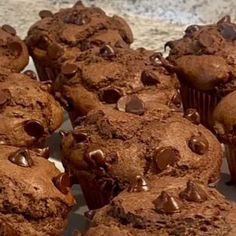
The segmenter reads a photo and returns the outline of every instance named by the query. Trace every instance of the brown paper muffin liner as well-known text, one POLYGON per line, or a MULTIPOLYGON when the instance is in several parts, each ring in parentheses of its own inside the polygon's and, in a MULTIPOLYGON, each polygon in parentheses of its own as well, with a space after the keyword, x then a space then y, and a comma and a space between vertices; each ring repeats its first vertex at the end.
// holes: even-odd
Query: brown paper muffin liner
POLYGON ((182 100, 183 105, 183 109, 186 110, 189 108, 195 108, 199 112, 201 119, 201 123, 208 128, 212 130, 212 118, 213 110, 220 100, 220 97, 215 94, 211 91, 209 92, 198 90, 187 85, 183 83, 181 83, 181 89, 180 89, 182 100))
POLYGON ((236 146, 232 144, 225 144, 225 154, 227 161, 232 183, 234 183, 236 186, 236 146))
POLYGON ((46 81, 48 80, 55 81, 59 73, 58 69, 50 68, 52 67, 43 66, 35 59, 33 59, 35 67, 37 71, 38 76, 40 81, 46 81))

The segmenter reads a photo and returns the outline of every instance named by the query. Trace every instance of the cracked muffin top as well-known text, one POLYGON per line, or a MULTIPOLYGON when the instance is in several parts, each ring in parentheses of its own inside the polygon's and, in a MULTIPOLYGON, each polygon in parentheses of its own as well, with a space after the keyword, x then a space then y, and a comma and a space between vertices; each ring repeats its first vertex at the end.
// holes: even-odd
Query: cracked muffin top
POLYGON ((63 229, 65 227, 67 214, 75 202, 70 190, 69 177, 67 174, 61 173, 56 169, 55 165, 37 153, 24 148, 18 148, 10 146, 0 145, 1 156, 0 159, 1 168, 0 173, 0 188, 1 192, 0 203, 0 223, 7 232, 7 229, 16 231, 16 235, 42 236, 49 235, 58 235, 63 229))
POLYGON ((91 232, 108 232, 104 235, 117 235, 110 232, 108 226, 112 225, 112 227, 116 228, 119 236, 123 229, 127 236, 135 235, 158 236, 166 235, 173 236, 177 235, 220 236, 224 235, 231 236, 235 234, 236 230, 235 225, 236 221, 234 216, 236 212, 235 205, 226 201, 222 195, 212 188, 207 188, 191 178, 177 178, 168 176, 160 179, 154 179, 151 181, 145 181, 141 176, 131 185, 128 191, 124 191, 118 196, 107 206, 99 210, 96 210, 91 223, 92 228, 87 231, 84 235, 91 235, 91 232))
POLYGON ((235 80, 236 76, 235 63, 236 65, 236 55, 235 51, 236 43, 236 24, 232 23, 229 16, 225 16, 215 24, 207 25, 203 26, 199 25, 195 25, 189 26, 185 31, 184 38, 173 41, 167 42, 166 46, 170 48, 168 59, 173 64, 172 69, 176 71, 180 80, 189 84, 201 90, 213 90, 221 96, 235 90, 236 84, 235 80))
POLYGON ((0 128, 0 140, 1 144, 7 144, 17 146, 36 146, 59 127, 63 120, 63 110, 53 97, 49 92, 50 85, 39 82, 34 80, 35 76, 32 72, 27 71, 26 74, 4 72, 0 71, 0 115, 1 119, 0 128))
POLYGON ((26 42, 30 53, 33 58, 43 65, 55 67, 60 67, 59 59, 63 61, 74 58, 80 54, 80 52, 91 48, 95 48, 104 44, 108 44, 117 47, 128 47, 133 41, 133 35, 131 30, 125 20, 120 17, 115 15, 111 17, 107 16, 103 10, 96 7, 85 7, 79 0, 72 8, 62 9, 60 11, 54 14, 49 11, 41 11, 39 14, 42 19, 34 24, 30 29, 26 38, 26 42))
POLYGON ((29 58, 28 52, 27 48, 25 44, 16 34, 16 30, 12 27, 9 25, 3 25, 0 29, 0 68, 3 68, 8 69, 14 72, 19 72, 24 69, 24 67, 28 64, 29 58))

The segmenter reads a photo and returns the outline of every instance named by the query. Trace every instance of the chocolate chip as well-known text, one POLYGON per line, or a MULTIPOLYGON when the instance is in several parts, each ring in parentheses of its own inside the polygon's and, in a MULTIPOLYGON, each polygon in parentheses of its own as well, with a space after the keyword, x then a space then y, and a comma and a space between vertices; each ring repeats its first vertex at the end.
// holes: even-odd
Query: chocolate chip
POLYGON ((170 214, 180 212, 180 209, 179 204, 176 199, 168 194, 167 192, 163 191, 162 191, 160 195, 158 197, 154 202, 155 208, 158 213, 170 214))
POLYGON ((47 17, 53 17, 53 13, 51 11, 47 10, 42 10, 39 12, 39 16, 42 18, 40 19, 43 19, 47 17))
POLYGON ((74 130, 72 133, 73 136, 76 143, 82 143, 86 141, 87 139, 87 133, 82 132, 80 131, 74 130))
POLYGON ((8 91, 4 90, 0 90, 0 106, 2 106, 8 102, 10 98, 10 95, 8 91))
POLYGON ((15 164, 22 167, 31 167, 33 165, 33 161, 28 150, 29 149, 22 148, 20 149, 19 150, 15 152, 10 154, 8 158, 9 160, 10 161, 15 164))
POLYGON ((225 24, 221 24, 220 26, 220 30, 219 28, 221 34, 225 39, 230 40, 235 40, 236 38, 236 29, 233 25, 225 24))
POLYGON ((193 135, 190 139, 188 143, 189 148, 194 152, 200 155, 201 155, 205 154, 208 150, 209 145, 207 139, 201 134, 197 135, 193 135))
POLYGON ((162 147, 157 149, 154 154, 154 157, 153 157, 158 169, 160 170, 164 170, 168 165, 173 166, 180 158, 179 151, 171 147, 166 146, 168 147, 162 147))
POLYGON ((137 175, 133 184, 132 183, 128 190, 130 192, 136 192, 149 191, 149 189, 148 185, 146 181, 143 176, 138 175, 138 177, 137 175))
POLYGON ((72 77, 77 73, 78 69, 77 65, 75 64, 67 63, 63 65, 61 69, 61 71, 65 76, 69 78, 72 77))
POLYGON ((47 53, 50 58, 54 60, 57 59, 62 56, 64 51, 63 48, 58 45, 59 44, 54 43, 54 44, 49 45, 47 49, 47 53))
POLYGON ((185 118, 192 122, 192 123, 197 125, 200 124, 200 116, 196 109, 190 108, 186 110, 184 114, 184 118, 185 118))
POLYGON ((44 132, 44 128, 42 124, 38 121, 34 120, 29 120, 24 123, 24 129, 28 135, 29 135, 36 138, 37 139, 38 139, 43 136, 44 132))
POLYGON ((37 48, 44 49, 42 50, 47 50, 47 49, 50 44, 50 38, 49 40, 48 36, 44 35, 42 35, 38 41, 37 44, 37 48))
POLYGON ((95 150, 88 151, 88 155, 87 159, 91 162, 95 164, 97 166, 104 166, 106 162, 104 154, 102 150, 100 149, 93 149, 95 150))
POLYGON ((199 30, 201 28, 197 25, 191 25, 187 27, 185 31, 185 33, 190 35, 199 30))
POLYGON ((187 183, 187 187, 180 193, 180 197, 188 201, 201 202, 202 202, 206 201, 208 197, 207 198, 207 193, 205 192, 201 186, 194 182, 190 180, 187 183))
POLYGON ((164 46, 164 50, 166 51, 166 48, 169 47, 171 49, 173 49, 175 45, 174 44, 175 41, 170 41, 166 42, 164 46))
POLYGON ((22 44, 20 42, 14 41, 12 43, 11 41, 8 45, 8 48, 13 56, 18 57, 21 55, 23 48, 22 49, 22 44))
POLYGON ((35 72, 31 70, 27 70, 23 72, 23 73, 31 78, 31 79, 36 80, 37 80, 37 76, 35 72))
POLYGON ((100 92, 100 96, 101 100, 109 104, 112 104, 117 103, 117 102, 120 98, 121 97, 121 93, 118 89, 112 88, 109 88, 105 89, 100 92))
POLYGON ((176 107, 180 108, 182 104, 182 100, 181 95, 179 90, 177 90, 177 92, 173 95, 171 99, 171 103, 173 103, 176 107))
POLYGON ((231 23, 231 17, 228 15, 225 16, 218 21, 217 24, 218 25, 224 23, 231 23))
POLYGON ((54 184, 58 189, 59 190, 64 194, 67 194, 68 193, 71 186, 70 182, 70 178, 68 174, 64 173, 60 173, 59 175, 53 178, 53 180, 52 180, 54 184))
POLYGON ((100 49, 100 53, 102 57, 106 58, 110 58, 114 56, 115 54, 115 52, 113 48, 109 45, 105 45, 100 49))
POLYGON ((160 60, 160 57, 162 57, 162 54, 159 52, 157 52, 153 54, 149 57, 151 58, 149 58, 153 65, 156 65, 154 66, 162 64, 160 60))
POLYGON ((87 16, 82 14, 83 15, 76 16, 78 17, 74 19, 73 23, 77 25, 84 25, 90 22, 90 20, 87 16))
POLYGON ((155 85, 159 83, 160 83, 159 79, 155 73, 153 71, 149 70, 144 70, 141 75, 141 80, 144 85, 149 86, 155 85))
POLYGON ((16 30, 11 26, 6 24, 1 27, 2 29, 3 30, 8 33, 14 36, 16 35, 16 30))

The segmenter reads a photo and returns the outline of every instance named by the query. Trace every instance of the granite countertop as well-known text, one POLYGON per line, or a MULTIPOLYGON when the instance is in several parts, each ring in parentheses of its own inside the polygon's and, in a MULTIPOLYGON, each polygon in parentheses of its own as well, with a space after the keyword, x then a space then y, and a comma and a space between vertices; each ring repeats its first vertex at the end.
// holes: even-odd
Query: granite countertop
MULTIPOLYGON (((207 22, 211 23, 215 21, 226 14, 230 14, 234 20, 236 16, 234 9, 236 8, 236 0, 215 0, 214 3, 209 0, 167 0, 163 1, 157 0, 84 0, 83 2, 87 5, 95 4, 103 9, 110 15, 116 14, 121 15, 128 21, 134 33, 135 41, 133 45, 134 48, 143 47, 163 52, 163 45, 167 41, 181 37, 186 26, 190 24, 204 24, 207 22)), ((68 0, 39 0, 35 1, 29 0, 0 0, 0 20, 1 24, 9 24, 15 27, 19 35, 24 38, 30 25, 39 19, 38 12, 43 9, 49 9, 55 12, 60 8, 72 5, 76 1, 68 0)), ((69 219, 69 225, 63 236, 71 236, 73 229, 82 229, 86 228, 87 224, 83 214, 87 209, 80 190, 79 186, 75 186, 74 190, 78 203, 71 213, 69 219)), ((229 187, 224 184, 229 177, 225 160, 222 169, 222 177, 218 189, 227 196, 228 199, 235 201, 235 187, 229 187)), ((60 141, 59 134, 55 133, 49 142, 54 152, 54 158, 58 159, 60 155, 58 146, 60 141)), ((66 116, 62 129, 66 130, 71 129, 70 123, 66 116)), ((28 67, 33 68, 32 63, 28 67)), ((55 163, 61 167, 59 162, 55 163)))

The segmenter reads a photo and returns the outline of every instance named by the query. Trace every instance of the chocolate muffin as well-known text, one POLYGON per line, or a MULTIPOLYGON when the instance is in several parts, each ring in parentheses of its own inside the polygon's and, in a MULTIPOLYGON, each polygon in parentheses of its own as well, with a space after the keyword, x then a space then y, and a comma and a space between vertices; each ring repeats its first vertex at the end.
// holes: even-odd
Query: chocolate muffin
POLYGON ((79 126, 69 134, 63 133, 62 147, 63 157, 62 161, 67 171, 76 178, 82 189, 87 203, 90 209, 98 208, 106 204, 115 196, 124 189, 136 175, 155 176, 161 177, 166 176, 190 176, 204 183, 214 183, 218 180, 222 158, 222 153, 220 144, 211 132, 199 124, 199 116, 197 112, 192 110, 188 111, 183 118, 181 113, 177 112, 162 104, 153 103, 154 108, 151 113, 145 110, 146 105, 138 96, 131 97, 125 110, 121 110, 122 106, 118 104, 118 110, 107 106, 90 112, 84 119, 80 119, 79 126))
POLYGON ((231 176, 231 179, 232 183, 236 184, 236 141, 235 137, 236 133, 235 127, 236 129, 236 104, 234 104, 234 102, 236 98, 236 91, 234 91, 225 96, 219 103, 215 108, 213 113, 214 127, 217 136, 220 141, 226 145, 224 145, 225 155, 227 159, 230 172, 231 176))
POLYGON ((67 215, 75 201, 70 191, 69 177, 66 173, 61 173, 56 169, 55 165, 44 158, 37 153, 24 148, 18 148, 10 146, 0 145, 1 154, 0 161, 1 170, 0 168, 0 224, 3 235, 9 236, 13 235, 42 236, 56 236, 60 234, 66 226, 67 220, 67 215))
POLYGON ((178 86, 178 82, 173 73, 169 73, 165 68, 157 64, 156 60, 156 53, 143 49, 134 50, 130 49, 115 48, 105 44, 96 54, 92 49, 87 51, 78 56, 76 60, 68 61, 62 66, 61 73, 55 82, 54 87, 57 97, 69 112, 72 123, 79 117, 85 115, 91 110, 99 107, 103 104, 115 105, 120 98, 124 96, 139 92, 143 90, 153 90, 153 94, 159 94, 162 99, 163 104, 173 103, 177 103, 176 105, 180 106, 180 97, 177 92, 178 86))
POLYGON ((26 71, 26 74, 1 72, 0 70, 0 120, 1 118, 0 127, 0 143, 16 146, 26 146, 28 147, 39 146, 44 143, 45 138, 57 129, 61 124, 63 120, 63 111, 58 103, 48 91, 50 88, 49 84, 39 82, 34 80, 35 76, 32 72, 26 71))
POLYGON ((235 54, 236 24, 231 22, 229 16, 226 16, 215 24, 203 26, 194 25, 190 26, 185 30, 185 34, 183 38, 175 41, 166 42, 166 46, 170 47, 170 52, 168 58, 172 65, 163 59, 163 62, 169 70, 176 72, 181 85, 181 92, 184 109, 193 108, 197 109, 200 114, 202 124, 211 129, 213 124, 212 117, 213 109, 223 96, 236 89, 236 72, 235 68, 236 58, 235 54))
POLYGON ((0 69, 5 68, 10 70, 14 72, 19 72, 28 64, 29 58, 28 52, 27 48, 25 44, 16 34, 16 30, 12 27, 9 25, 2 25, 2 27, 0 27, 0 69))
MULTIPOLYGON (((139 176, 136 183, 118 196, 107 206, 101 209, 97 210, 91 225, 92 227, 85 236, 89 235, 96 230, 106 232, 110 232, 108 228, 111 225, 121 231, 124 230, 128 233, 125 235, 144 235, 148 236, 165 235, 173 236, 182 235, 211 236, 234 235, 236 231, 235 223, 236 206, 226 201, 222 195, 212 188, 208 188, 200 184, 196 181, 192 179, 183 178, 165 177, 153 180, 144 184, 144 180, 139 176), (141 178, 143 181, 139 182, 141 178)), ((100 234, 103 235, 110 235, 108 234, 100 234)))
POLYGON ((81 52, 90 48, 95 48, 104 44, 108 44, 117 47, 128 47, 133 41, 133 35, 127 23, 120 17, 115 15, 111 17, 107 16, 102 9, 95 7, 85 7, 79 0, 72 8, 62 9, 57 13, 53 14, 52 12, 44 10, 39 13, 39 14, 42 19, 34 24, 30 29, 26 38, 26 43, 29 49, 30 54, 34 60, 39 76, 40 80, 55 80, 55 79, 60 71, 62 63, 67 60, 72 58, 76 58, 81 52))

